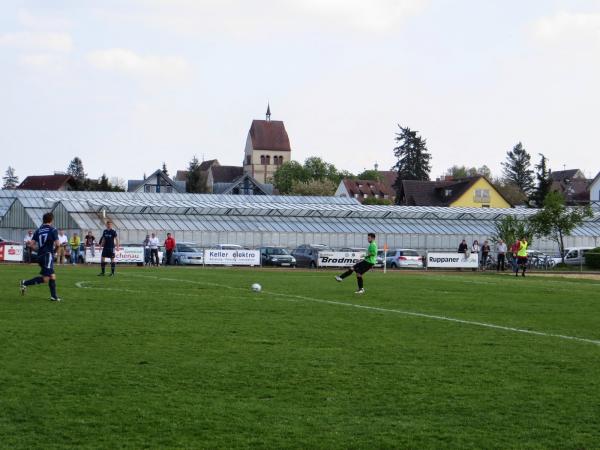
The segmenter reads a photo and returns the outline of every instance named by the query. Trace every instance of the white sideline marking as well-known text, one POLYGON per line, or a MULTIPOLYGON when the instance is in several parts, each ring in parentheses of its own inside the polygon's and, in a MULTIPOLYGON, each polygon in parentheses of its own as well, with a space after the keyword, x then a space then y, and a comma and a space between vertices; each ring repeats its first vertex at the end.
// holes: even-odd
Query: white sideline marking
MULTIPOLYGON (((538 331, 505 326, 482 322, 472 321, 443 316, 427 314, 423 313, 378 307, 331 300, 320 299, 296 295, 280 293, 269 291, 262 291, 265 293, 277 296, 305 300, 318 303, 350 307, 380 312, 392 313, 409 316, 445 321, 494 329, 546 337, 551 337, 594 344, 600 346, 600 340, 591 339, 538 331)), ((166 278, 154 276, 127 274, 127 276, 156 279, 160 281, 166 281, 205 285, 210 285, 235 290, 249 291, 248 289, 208 282, 203 282, 191 280, 184 280, 172 278, 166 278)))

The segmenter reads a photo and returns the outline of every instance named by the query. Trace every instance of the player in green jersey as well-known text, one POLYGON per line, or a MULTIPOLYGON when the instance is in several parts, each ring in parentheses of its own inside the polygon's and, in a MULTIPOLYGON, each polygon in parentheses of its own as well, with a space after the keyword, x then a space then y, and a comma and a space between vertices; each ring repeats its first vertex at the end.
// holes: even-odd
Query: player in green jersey
POLYGON ((365 291, 363 285, 363 275, 375 265, 377 260, 377 244, 375 240, 376 237, 374 233, 368 233, 368 239, 369 245, 364 259, 356 264, 340 275, 335 277, 336 281, 340 282, 345 278, 349 276, 354 272, 356 272, 358 286, 358 290, 354 293, 359 294, 364 294, 365 291))

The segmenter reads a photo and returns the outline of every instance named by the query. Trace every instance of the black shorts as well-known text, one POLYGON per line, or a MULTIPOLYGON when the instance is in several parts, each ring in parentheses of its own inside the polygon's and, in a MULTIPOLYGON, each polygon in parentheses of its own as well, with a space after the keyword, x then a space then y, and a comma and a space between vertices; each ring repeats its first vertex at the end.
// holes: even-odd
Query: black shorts
POLYGON ((115 253, 114 248, 103 248, 102 252, 101 257, 106 258, 114 259, 115 257, 115 253))
POLYGON ((38 263, 41 269, 40 275, 48 277, 54 274, 54 258, 52 253, 47 253, 39 257, 38 263))
POLYGON ((364 260, 362 260, 354 265, 353 267, 354 271, 358 274, 363 274, 370 270, 374 265, 364 260))

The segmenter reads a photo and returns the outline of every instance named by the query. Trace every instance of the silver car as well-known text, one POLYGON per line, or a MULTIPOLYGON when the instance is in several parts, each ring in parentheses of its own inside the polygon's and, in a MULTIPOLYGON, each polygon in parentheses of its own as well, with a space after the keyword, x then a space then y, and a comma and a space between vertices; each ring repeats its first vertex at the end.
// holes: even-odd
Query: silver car
POLYGON ((172 258, 174 265, 201 265, 204 263, 203 256, 204 258, 204 253, 203 249, 199 248, 197 244, 193 243, 188 243, 184 242, 182 243, 177 243, 173 252, 172 258))

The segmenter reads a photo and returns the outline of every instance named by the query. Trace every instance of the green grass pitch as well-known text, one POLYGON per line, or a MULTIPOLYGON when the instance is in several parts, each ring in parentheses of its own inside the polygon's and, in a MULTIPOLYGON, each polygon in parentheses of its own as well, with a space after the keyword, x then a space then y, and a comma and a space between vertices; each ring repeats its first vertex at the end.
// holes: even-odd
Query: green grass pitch
POLYGON ((116 278, 97 278, 98 267, 59 267, 57 287, 63 303, 51 303, 46 285, 30 288, 24 298, 19 295, 18 280, 36 275, 36 266, 0 266, 0 448, 326 448, 600 448, 600 285, 598 281, 469 273, 443 274, 369 272, 365 277, 366 295, 357 297, 354 277, 337 284, 334 272, 230 269, 119 267, 116 278), (249 287, 256 281, 264 287, 261 293, 253 293, 249 287))

